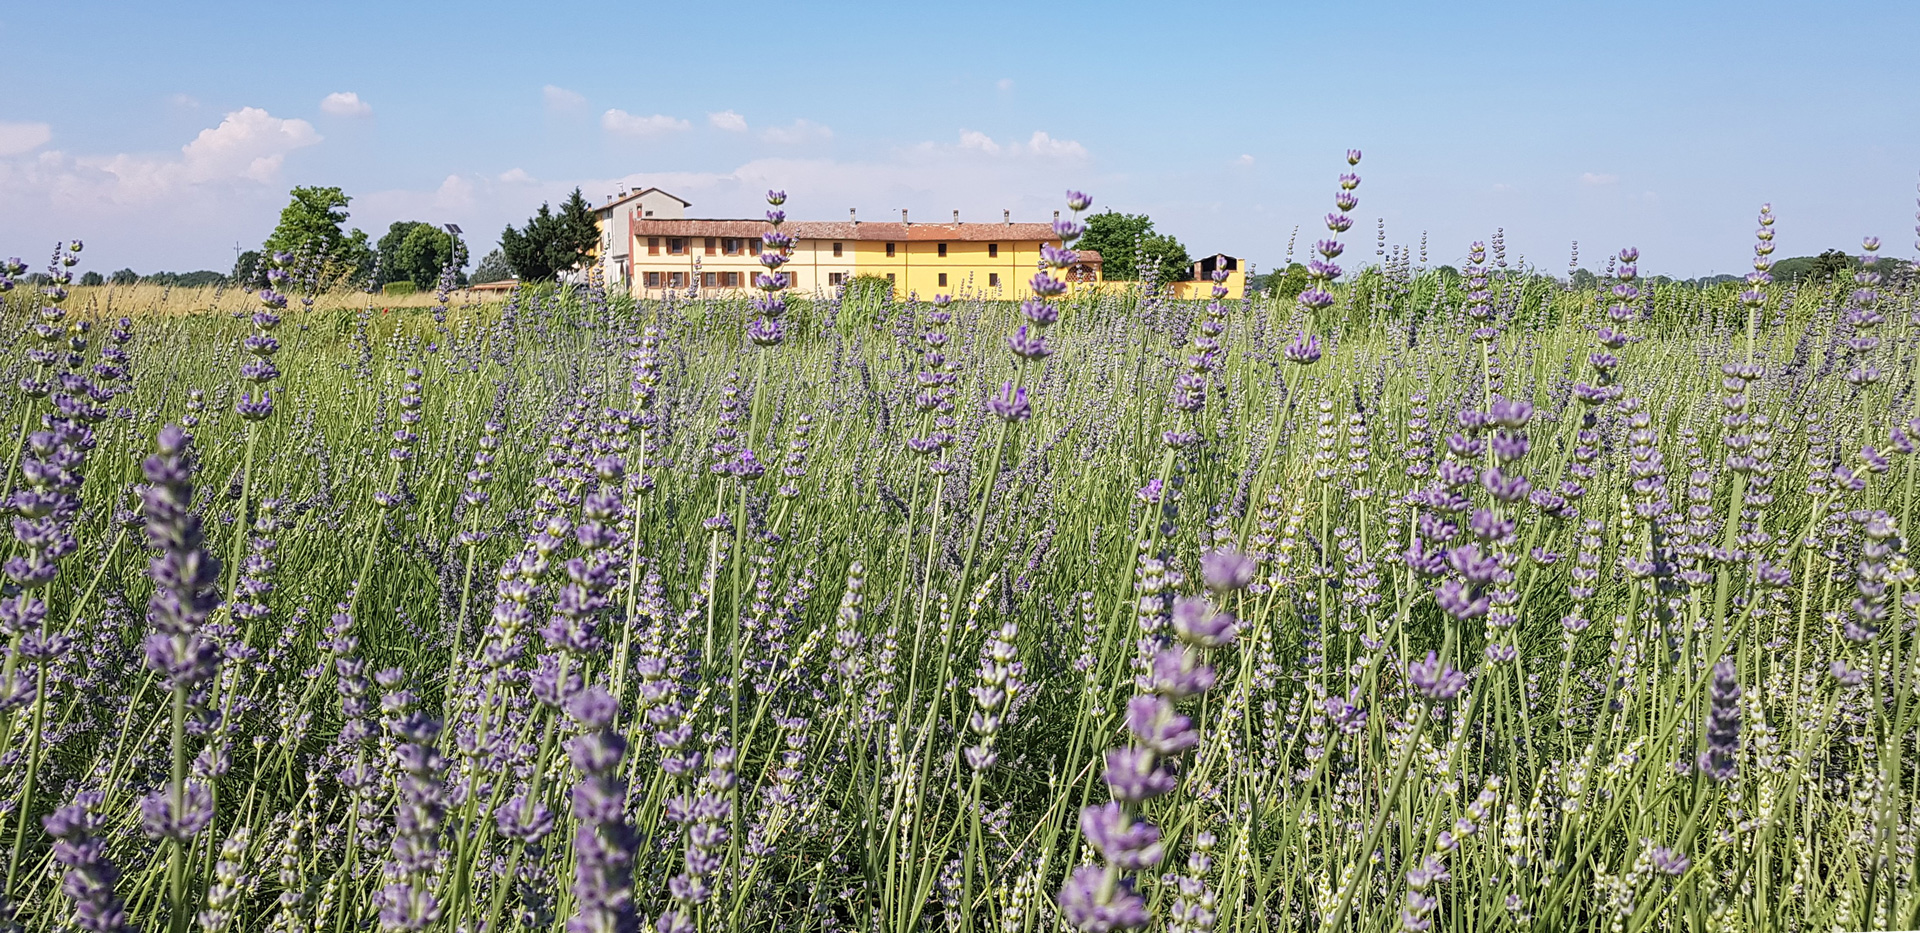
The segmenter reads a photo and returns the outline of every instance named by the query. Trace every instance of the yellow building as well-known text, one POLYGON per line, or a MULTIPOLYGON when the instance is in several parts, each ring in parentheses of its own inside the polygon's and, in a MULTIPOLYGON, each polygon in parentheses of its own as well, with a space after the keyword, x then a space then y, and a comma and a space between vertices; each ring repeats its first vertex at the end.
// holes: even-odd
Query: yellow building
POLYGON ((1212 299, 1212 274, 1216 269, 1224 267, 1229 274, 1224 282, 1228 298, 1239 298, 1245 294, 1245 274, 1244 265, 1240 259, 1222 254, 1216 254, 1193 262, 1192 280, 1170 283, 1166 294, 1177 299, 1212 299))
MULTIPOLYGON (((1031 297, 1030 281, 1039 268, 1042 245, 1060 243, 1049 223, 1014 223, 1006 213, 1000 223, 959 222, 957 211, 951 223, 912 223, 903 210, 901 222, 860 221, 852 212, 846 222, 789 221, 780 228, 797 242, 785 268, 796 291, 827 293, 861 275, 879 276, 894 284, 896 294, 929 298, 938 294, 1012 300, 1031 297)), ((757 260, 761 238, 770 228, 764 220, 682 219, 637 216, 628 217, 632 240, 629 248, 632 290, 637 297, 661 297, 665 292, 693 287, 724 292, 751 287, 753 274, 763 271, 757 260)), ((1075 265, 1085 275, 1098 281, 1098 256, 1075 265)))

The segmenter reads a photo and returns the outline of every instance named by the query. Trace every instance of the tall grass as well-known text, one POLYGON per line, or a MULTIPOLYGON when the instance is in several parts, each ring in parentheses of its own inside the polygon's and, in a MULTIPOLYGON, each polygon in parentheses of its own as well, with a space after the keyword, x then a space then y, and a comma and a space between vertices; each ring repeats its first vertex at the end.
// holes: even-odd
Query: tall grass
MULTIPOLYGON (((260 422, 236 415, 249 296, 75 298, 44 342, 39 297, 17 291, 4 306, 6 381, 87 377, 103 410, 74 479, 70 552, 18 525, 11 574, 44 557, 58 576, 6 596, 45 614, 10 613, 0 778, 7 914, 24 930, 99 928, 182 929, 627 929, 631 912, 663 929, 1062 930, 1058 893, 1078 866, 1103 864, 1080 830, 1113 792, 1102 774, 1163 648, 1213 624, 1212 688, 1179 703, 1199 742, 1155 767, 1179 788, 1138 805, 1161 835, 1120 845, 1151 921, 1178 930, 1783 930, 1917 927, 1914 576, 1904 549, 1914 500, 1914 288, 1905 280, 1877 286, 1878 346, 1850 350, 1853 283, 1769 289, 1751 313, 1734 289, 1653 288, 1610 323, 1612 295, 1489 267, 1483 303, 1466 283, 1395 265, 1363 276, 1307 321, 1293 302, 1180 303, 1136 292, 1066 302, 1045 361, 1017 368, 1004 343, 1021 312, 997 302, 797 302, 783 346, 749 345, 745 303, 700 299, 635 303, 594 290, 532 290, 434 315, 384 298, 294 303, 278 328, 276 411, 260 422), (174 644, 206 640, 210 678, 157 676, 144 660, 158 563, 198 555, 227 565, 215 581, 160 582, 220 605, 174 644), (1640 337, 1616 351, 1619 395, 1595 407, 1576 399, 1603 323, 1640 337), (984 406, 1020 370, 1032 417, 1005 423, 984 406), (151 807, 194 812, 201 792, 209 821, 155 836, 151 807), (1309 327, 1325 348, 1312 366, 1286 363, 1284 348, 1309 327), (1495 496, 1490 468, 1552 496, 1495 496), (103 347, 125 347, 125 377, 93 373, 103 347), (1190 366, 1209 319, 1220 326, 1218 354, 1190 366), (155 461, 155 437, 170 423, 189 433, 155 461), (1865 357, 1882 377, 1857 386, 1844 375, 1865 357)), ((55 483, 54 399, 12 393, 2 422, 21 434, 8 485, 16 493, 55 483)))

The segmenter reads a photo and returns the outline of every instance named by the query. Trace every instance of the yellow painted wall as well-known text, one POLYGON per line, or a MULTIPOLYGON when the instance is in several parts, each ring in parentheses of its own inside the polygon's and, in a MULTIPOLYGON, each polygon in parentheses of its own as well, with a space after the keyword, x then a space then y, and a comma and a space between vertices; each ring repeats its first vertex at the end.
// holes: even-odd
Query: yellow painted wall
MULTIPOLYGON (((807 293, 829 291, 836 272, 844 283, 858 275, 891 276, 898 295, 917 295, 924 300, 943 293, 957 297, 977 296, 991 300, 1022 300, 1032 296, 1029 285, 1041 259, 1039 241, 997 240, 997 255, 989 255, 989 241, 947 240, 947 256, 939 255, 939 240, 894 241, 895 255, 886 256, 886 240, 839 240, 806 238, 797 240, 791 261, 784 267, 792 279, 792 289, 807 293), (841 256, 833 256, 833 243, 841 243, 841 256)), ((688 237, 688 253, 677 256, 666 253, 668 238, 662 236, 659 255, 648 255, 646 237, 636 234, 631 252, 635 295, 657 298, 669 279, 663 274, 661 287, 646 287, 646 272, 679 272, 690 278, 697 273, 740 272, 742 287, 751 287, 752 275, 761 271, 756 254, 747 250, 736 256, 727 256, 718 237, 714 255, 705 254, 704 237, 688 237)), ((728 289, 720 284, 702 288, 728 289)))
MULTIPOLYGON (((1170 297, 1189 300, 1210 300, 1212 296, 1212 279, 1198 279, 1170 284, 1167 293, 1170 297)), ((1245 294, 1245 274, 1243 268, 1229 271, 1227 279, 1223 283, 1227 290, 1227 299, 1237 299, 1245 294)))
POLYGON ((1032 296, 1028 284, 1038 265, 1040 244, 1036 241, 997 241, 997 256, 990 256, 990 242, 947 240, 947 256, 939 256, 939 241, 895 241, 895 256, 887 257, 885 240, 862 241, 856 243, 856 275, 892 276, 898 295, 916 294, 925 300, 940 294, 1010 300, 1023 299, 1032 296), (946 285, 939 282, 942 274, 947 275, 946 285))

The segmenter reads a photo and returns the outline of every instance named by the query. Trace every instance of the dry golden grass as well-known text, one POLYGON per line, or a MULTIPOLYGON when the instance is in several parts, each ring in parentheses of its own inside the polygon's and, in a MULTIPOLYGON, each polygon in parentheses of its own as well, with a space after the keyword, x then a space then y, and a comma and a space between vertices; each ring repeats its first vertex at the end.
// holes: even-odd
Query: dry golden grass
MULTIPOLYGON (((74 286, 67 307, 92 317, 177 315, 251 310, 256 306, 251 296, 240 289, 228 287, 170 287, 148 284, 129 285, 74 286)), ((314 299, 316 310, 359 309, 371 303, 375 308, 426 308, 436 304, 435 292, 429 291, 404 295, 368 294, 357 289, 323 292, 314 299)), ((453 306, 502 300, 503 292, 458 290, 449 297, 449 304, 453 306)))

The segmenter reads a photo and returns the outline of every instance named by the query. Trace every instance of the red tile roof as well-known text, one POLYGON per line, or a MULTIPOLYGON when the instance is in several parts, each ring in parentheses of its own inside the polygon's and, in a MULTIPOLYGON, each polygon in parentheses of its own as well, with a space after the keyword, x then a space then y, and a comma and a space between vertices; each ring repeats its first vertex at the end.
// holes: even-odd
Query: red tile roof
MULTIPOLYGON (((1057 242, 1058 238, 1049 223, 926 223, 790 221, 782 225, 782 231, 801 239, 856 241, 964 241, 970 242, 1045 241, 1057 242)), ((635 219, 631 222, 634 235, 687 237, 704 236, 753 238, 761 236, 771 229, 764 220, 724 219, 635 219)))

